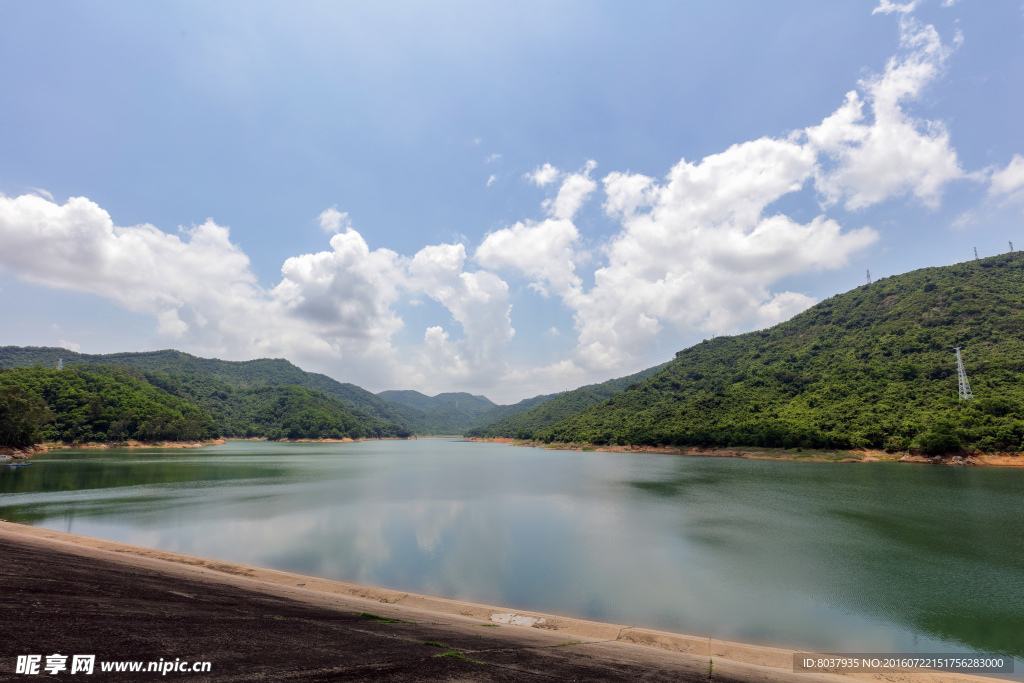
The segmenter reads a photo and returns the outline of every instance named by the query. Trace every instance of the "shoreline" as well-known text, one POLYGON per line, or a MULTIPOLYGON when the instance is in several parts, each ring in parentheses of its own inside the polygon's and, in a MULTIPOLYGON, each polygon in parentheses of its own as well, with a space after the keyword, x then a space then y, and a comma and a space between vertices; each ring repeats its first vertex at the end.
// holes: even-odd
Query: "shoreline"
POLYGON ((459 626, 487 632, 487 636, 505 639, 509 647, 538 647, 538 642, 546 643, 545 647, 566 652, 569 646, 588 646, 588 651, 597 654, 596 645, 642 662, 660 657, 665 664, 707 670, 709 658, 721 680, 834 681, 848 680, 964 683, 1003 680, 964 674, 939 672, 813 674, 793 672, 794 656, 803 651, 755 645, 593 621, 376 588, 218 560, 214 560, 8 522, 0 520, 0 540, 37 548, 44 548, 78 556, 77 567, 89 570, 90 561, 118 564, 161 574, 172 585, 187 582, 244 589, 255 598, 268 595, 331 609, 353 611, 376 622, 441 626, 459 626))
POLYGON ((0 447, 0 457, 4 456, 17 460, 30 458, 37 454, 54 450, 103 449, 173 449, 196 448, 227 443, 224 439, 210 439, 199 441, 183 441, 143 442, 132 440, 121 442, 89 442, 81 444, 69 444, 62 442, 45 442, 23 447, 0 447))
MULTIPOLYGON (((23 447, 0 447, 0 459, 5 457, 17 460, 30 458, 35 454, 56 450, 124 449, 173 449, 196 448, 225 444, 229 441, 269 441, 264 437, 225 437, 198 441, 182 441, 142 442, 135 440, 119 442, 90 442, 79 444, 70 444, 62 442, 45 442, 23 447)), ((412 440, 418 438, 431 438, 433 437, 363 437, 356 439, 349 438, 333 439, 329 438, 319 439, 280 439, 278 443, 348 443, 384 440, 412 440)))
POLYGON ((856 463, 891 462, 952 466, 1008 467, 1013 468, 1024 467, 1024 454, 1004 453, 947 454, 940 456, 929 456, 905 452, 891 452, 868 449, 845 449, 826 450, 822 449, 738 447, 691 447, 577 444, 565 443, 548 443, 504 437, 462 437, 468 441, 490 443, 504 443, 512 446, 585 452, 652 453, 705 457, 720 457, 789 462, 856 463))

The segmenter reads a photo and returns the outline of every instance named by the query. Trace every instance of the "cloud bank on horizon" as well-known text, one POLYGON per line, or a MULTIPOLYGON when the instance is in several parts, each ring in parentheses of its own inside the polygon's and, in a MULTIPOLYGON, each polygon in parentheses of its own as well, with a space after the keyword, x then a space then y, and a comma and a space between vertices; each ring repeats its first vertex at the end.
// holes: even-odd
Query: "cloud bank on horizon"
POLYGON ((122 226, 96 202, 78 196, 61 203, 41 191, 14 197, 0 196, 0 268, 28 283, 100 296, 126 310, 151 316, 165 345, 203 355, 234 359, 281 356, 375 390, 399 387, 426 391, 467 390, 482 394, 502 383, 518 387, 517 398, 577 385, 575 378, 626 374, 615 370, 642 361, 658 335, 726 334, 771 326, 813 305, 817 299, 777 285, 793 275, 840 268, 880 238, 877 227, 845 227, 827 214, 834 205, 855 212, 897 197, 933 209, 954 180, 985 184, 994 202, 1024 202, 1024 158, 1017 154, 1006 167, 964 171, 944 122, 915 118, 910 105, 939 80, 962 39, 958 34, 944 43, 936 29, 913 18, 914 2, 901 5, 884 0, 875 11, 898 16, 900 47, 880 72, 864 76, 824 120, 779 135, 740 142, 694 162, 681 159, 661 179, 617 169, 600 174, 598 160, 568 171, 544 161, 519 181, 552 193, 540 203, 537 217, 494 230, 474 244, 467 240, 429 245, 409 255, 371 246, 346 212, 327 207, 315 220, 329 237, 327 249, 286 258, 277 284, 261 286, 245 252, 213 218, 173 235, 150 225, 122 226), (576 346, 552 363, 518 364, 507 359, 516 317, 531 312, 512 310, 509 281, 523 281, 539 295, 556 300, 572 313, 576 346), (425 327, 416 346, 394 342, 405 323, 398 306, 428 299, 444 307, 449 318, 425 327), (616 230, 597 244, 585 239, 577 222, 582 208, 595 201, 616 230), (816 194, 819 214, 801 221, 777 207, 784 197, 809 190, 816 194))

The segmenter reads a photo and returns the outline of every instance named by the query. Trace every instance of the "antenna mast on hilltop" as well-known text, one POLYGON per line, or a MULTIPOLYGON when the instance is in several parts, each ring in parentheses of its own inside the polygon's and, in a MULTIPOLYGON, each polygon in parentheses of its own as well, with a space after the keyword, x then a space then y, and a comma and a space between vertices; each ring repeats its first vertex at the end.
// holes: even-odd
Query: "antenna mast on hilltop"
POLYGON ((1014 251, 1013 242, 1011 241, 1009 241, 1009 249, 1012 254, 1014 251))
POLYGON ((872 284, 871 274, 869 268, 866 273, 867 281, 868 285, 872 284))
POLYGON ((979 260, 978 252, 976 247, 974 247, 974 252, 975 260, 979 260))
POLYGON ((959 396, 960 400, 969 400, 973 399, 973 395, 964 367, 960 351, 961 347, 956 347, 957 366, 959 382, 959 396))

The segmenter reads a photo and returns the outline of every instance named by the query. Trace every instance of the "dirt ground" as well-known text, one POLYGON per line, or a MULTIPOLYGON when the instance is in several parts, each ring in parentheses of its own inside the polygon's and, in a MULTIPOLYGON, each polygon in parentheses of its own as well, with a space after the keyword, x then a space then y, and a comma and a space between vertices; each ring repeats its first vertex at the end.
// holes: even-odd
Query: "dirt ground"
MULTIPOLYGON (((591 627, 594 638, 541 628, 483 619, 477 612, 494 608, 414 596, 187 556, 0 522, 0 681, 38 679, 15 673, 18 655, 96 655, 95 673, 84 680, 154 680, 158 673, 101 672, 101 662, 209 661, 210 673, 170 672, 160 678, 209 681, 668 681, 721 683, 877 680, 928 683, 984 680, 974 677, 907 674, 878 676, 793 673, 791 669, 748 663, 767 649, 734 644, 739 660, 715 657, 710 677, 708 656, 660 649, 655 639, 645 646, 623 641, 621 633, 637 629, 577 621, 576 628, 591 627), (437 611, 439 601, 455 606, 456 612, 437 611), (611 629, 619 638, 598 632, 611 629)), ((57 677, 78 681, 77 674, 57 677)))
MULTIPOLYGON (((387 605, 338 609, 213 581, 190 579, 165 571, 97 557, 86 557, 0 536, 0 680, 34 680, 14 673, 17 654, 94 654, 99 661, 147 661, 180 659, 211 662, 211 673, 171 672, 166 677, 192 680, 245 681, 268 680, 337 681, 708 681, 707 660, 609 642, 566 641, 543 631, 452 619, 433 621, 424 615, 396 620, 387 605)), ((767 680, 747 667, 721 664, 714 670, 713 681, 767 680)), ((97 670, 89 680, 151 680, 157 673, 102 673, 97 670)), ((808 680, 794 674, 768 680, 808 680)))

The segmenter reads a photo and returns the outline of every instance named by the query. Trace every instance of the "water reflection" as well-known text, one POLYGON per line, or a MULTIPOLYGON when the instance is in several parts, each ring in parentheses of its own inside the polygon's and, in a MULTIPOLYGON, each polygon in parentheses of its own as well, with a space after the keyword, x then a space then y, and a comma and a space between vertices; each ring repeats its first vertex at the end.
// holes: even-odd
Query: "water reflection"
POLYGON ((54 452, 23 468, 0 468, 0 518, 155 547, 416 592, 732 639, 826 651, 961 651, 966 648, 1024 655, 1023 601, 1024 471, 768 462, 639 454, 572 453, 439 440, 346 444, 277 444, 241 442, 190 452, 54 452))

